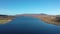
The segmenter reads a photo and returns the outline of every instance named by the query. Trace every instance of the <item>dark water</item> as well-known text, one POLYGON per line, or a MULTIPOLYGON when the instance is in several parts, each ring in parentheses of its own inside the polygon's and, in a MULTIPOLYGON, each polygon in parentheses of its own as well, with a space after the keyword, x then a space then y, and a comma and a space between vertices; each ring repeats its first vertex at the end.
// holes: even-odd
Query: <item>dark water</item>
POLYGON ((53 24, 48 24, 44 22, 39 19, 31 17, 23 16, 19 16, 21 17, 15 17, 17 18, 13 19, 14 20, 4 25, 0 25, 0 33, 15 33, 16 34, 16 33, 29 34, 60 34, 60 26, 52 25, 53 24))

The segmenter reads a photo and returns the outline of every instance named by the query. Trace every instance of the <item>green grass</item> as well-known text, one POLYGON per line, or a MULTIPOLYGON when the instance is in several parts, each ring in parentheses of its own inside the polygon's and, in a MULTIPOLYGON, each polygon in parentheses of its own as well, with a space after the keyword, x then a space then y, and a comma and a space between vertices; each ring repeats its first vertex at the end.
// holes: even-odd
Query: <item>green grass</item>
POLYGON ((0 24, 4 24, 10 21, 8 20, 0 20, 0 24))

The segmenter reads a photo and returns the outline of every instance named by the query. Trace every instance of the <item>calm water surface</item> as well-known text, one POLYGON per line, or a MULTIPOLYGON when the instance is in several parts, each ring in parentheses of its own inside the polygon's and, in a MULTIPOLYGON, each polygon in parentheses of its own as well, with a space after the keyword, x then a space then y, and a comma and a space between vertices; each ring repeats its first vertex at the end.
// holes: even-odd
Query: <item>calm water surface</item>
POLYGON ((30 34, 28 33, 33 34, 60 34, 60 26, 52 25, 53 24, 48 24, 44 22, 37 18, 30 17, 26 16, 19 16, 21 17, 17 17, 10 22, 4 25, 0 25, 0 32, 3 33, 4 32, 5 33, 9 32, 10 33, 23 33, 30 34))

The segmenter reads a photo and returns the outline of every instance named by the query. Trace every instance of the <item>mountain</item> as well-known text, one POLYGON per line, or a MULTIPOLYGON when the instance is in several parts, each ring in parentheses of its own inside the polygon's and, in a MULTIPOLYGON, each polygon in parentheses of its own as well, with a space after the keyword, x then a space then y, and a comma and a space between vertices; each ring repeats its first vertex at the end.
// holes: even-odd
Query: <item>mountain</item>
POLYGON ((40 14, 18 14, 15 16, 47 16, 47 14, 42 13, 40 14))

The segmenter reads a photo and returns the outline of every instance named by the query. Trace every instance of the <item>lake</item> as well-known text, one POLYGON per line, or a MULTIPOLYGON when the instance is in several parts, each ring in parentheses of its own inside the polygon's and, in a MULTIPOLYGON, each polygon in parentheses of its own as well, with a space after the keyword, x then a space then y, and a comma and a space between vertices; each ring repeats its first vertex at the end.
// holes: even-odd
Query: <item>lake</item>
POLYGON ((28 34, 60 34, 60 26, 58 26, 51 24, 46 23, 41 20, 37 18, 26 16, 21 16, 17 17, 10 22, 6 24, 2 25, 0 25, 0 32, 3 33, 20 33, 25 34, 23 33, 28 34))

